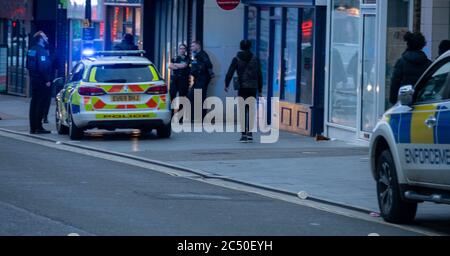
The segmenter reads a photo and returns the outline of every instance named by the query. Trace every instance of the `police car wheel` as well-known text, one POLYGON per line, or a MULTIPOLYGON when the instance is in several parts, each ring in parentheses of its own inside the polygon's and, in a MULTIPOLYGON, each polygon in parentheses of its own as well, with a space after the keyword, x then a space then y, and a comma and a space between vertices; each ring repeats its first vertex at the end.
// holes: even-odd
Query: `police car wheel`
POLYGON ((63 135, 69 134, 69 128, 63 124, 61 119, 59 118, 60 114, 58 106, 56 109, 56 127, 58 134, 63 135))
POLYGON ((169 138, 171 136, 171 132, 172 128, 171 127, 171 123, 167 124, 169 125, 165 125, 162 127, 157 129, 157 136, 160 138, 169 138))
POLYGON ((377 193, 380 211, 381 211, 381 215, 385 221, 393 223, 408 223, 413 221, 415 217, 417 209, 417 203, 405 201, 401 196, 401 191, 399 187, 395 164, 391 153, 389 150, 385 150, 378 156, 377 167, 377 193))
MULTIPOLYGON (((84 132, 82 129, 78 128, 74 122, 73 123, 73 118, 71 114, 70 113, 69 120, 69 136, 71 140, 80 140, 83 138, 84 132)), ((71 111, 68 112, 71 113, 71 111)))

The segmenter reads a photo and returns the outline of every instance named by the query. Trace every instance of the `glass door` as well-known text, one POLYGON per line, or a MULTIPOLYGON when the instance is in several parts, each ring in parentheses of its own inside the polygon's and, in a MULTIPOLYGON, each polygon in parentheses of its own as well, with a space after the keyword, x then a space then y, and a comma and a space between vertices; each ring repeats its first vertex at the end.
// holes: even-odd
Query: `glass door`
POLYGON ((377 29, 376 8, 361 8, 361 38, 360 71, 358 96, 359 100, 358 103, 359 137, 366 140, 370 139, 370 135, 375 127, 377 120, 377 96, 379 92, 379 85, 377 79, 377 63, 376 59, 377 53, 377 29))

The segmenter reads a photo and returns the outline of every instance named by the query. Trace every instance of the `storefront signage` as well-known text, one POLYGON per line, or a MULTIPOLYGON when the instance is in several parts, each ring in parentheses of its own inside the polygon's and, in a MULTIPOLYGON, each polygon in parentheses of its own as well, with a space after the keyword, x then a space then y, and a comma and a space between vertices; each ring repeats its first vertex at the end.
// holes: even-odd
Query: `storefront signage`
POLYGON ((32 20, 33 18, 32 12, 33 8, 32 3, 34 3, 30 0, 10 0, 8 1, 2 1, 0 11, 0 18, 14 19, 21 20, 32 20))
POLYGON ((244 4, 257 5, 296 5, 294 6, 303 5, 310 5, 310 6, 315 4, 315 2, 317 6, 320 1, 320 3, 323 1, 305 0, 242 0, 243 5, 244 4))
POLYGON ((85 41, 93 41, 95 38, 95 29, 91 27, 87 28, 83 28, 83 33, 82 40, 85 41))
POLYGON ((219 7, 225 10, 233 10, 240 4, 240 0, 217 0, 217 3, 219 7))
POLYGON ((142 0, 106 0, 104 1, 105 5, 125 6, 140 6, 142 4, 142 0))

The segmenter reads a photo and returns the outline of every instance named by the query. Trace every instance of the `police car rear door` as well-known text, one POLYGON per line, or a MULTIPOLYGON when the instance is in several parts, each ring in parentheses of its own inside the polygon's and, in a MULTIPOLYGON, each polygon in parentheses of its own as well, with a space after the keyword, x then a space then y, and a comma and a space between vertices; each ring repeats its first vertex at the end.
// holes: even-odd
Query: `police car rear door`
POLYGON ((450 85, 450 57, 435 64, 433 68, 429 70, 427 75, 420 81, 416 87, 416 91, 412 111, 408 112, 402 114, 401 127, 400 132, 409 135, 410 141, 404 141, 400 150, 400 156, 403 156, 403 166, 404 172, 409 180, 413 182, 443 185, 450 185, 450 103, 449 99, 450 85))

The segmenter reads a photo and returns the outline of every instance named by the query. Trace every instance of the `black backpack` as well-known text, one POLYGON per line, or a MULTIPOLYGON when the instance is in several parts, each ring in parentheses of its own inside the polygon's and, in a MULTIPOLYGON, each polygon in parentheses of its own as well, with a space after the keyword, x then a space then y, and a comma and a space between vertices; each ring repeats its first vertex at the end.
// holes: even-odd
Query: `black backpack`
POLYGON ((238 74, 238 81, 240 89, 257 89, 258 87, 259 72, 259 62, 257 57, 253 56, 251 60, 248 63, 242 60, 238 57, 236 57, 238 61, 238 66, 244 68, 244 72, 239 76, 238 74))

